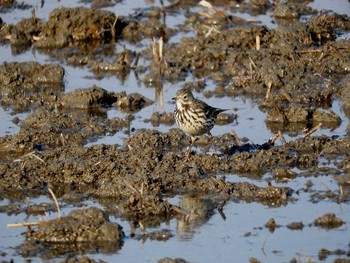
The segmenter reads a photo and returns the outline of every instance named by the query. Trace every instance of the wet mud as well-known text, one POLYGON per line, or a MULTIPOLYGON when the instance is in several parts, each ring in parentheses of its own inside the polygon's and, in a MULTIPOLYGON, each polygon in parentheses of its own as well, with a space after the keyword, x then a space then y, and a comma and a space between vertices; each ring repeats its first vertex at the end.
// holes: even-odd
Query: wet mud
MULTIPOLYGON (((152 104, 152 100, 137 93, 123 92, 109 92, 101 87, 79 87, 74 91, 65 93, 64 67, 58 64, 40 64, 35 62, 9 63, 0 64, 0 106, 14 113, 30 113, 26 119, 13 119, 21 127, 17 134, 0 137, 0 198, 14 198, 33 197, 46 194, 49 187, 60 199, 75 202, 83 199, 94 198, 106 203, 107 212, 93 208, 73 212, 66 217, 44 222, 27 230, 26 239, 20 250, 23 256, 38 255, 48 258, 67 253, 72 249, 83 251, 99 248, 108 253, 119 250, 124 234, 118 225, 109 222, 106 213, 111 213, 133 222, 141 221, 146 225, 157 225, 173 217, 183 217, 187 224, 205 223, 213 210, 230 200, 242 200, 261 203, 274 207, 282 206, 293 200, 298 191, 310 191, 307 187, 300 189, 273 186, 275 182, 288 182, 299 177, 314 176, 331 171, 345 190, 340 194, 314 193, 313 201, 317 202, 327 197, 337 202, 349 202, 350 143, 348 126, 346 136, 308 136, 285 142, 268 141, 264 144, 242 143, 239 137, 231 131, 216 137, 203 136, 196 143, 196 149, 189 162, 184 162, 184 153, 189 143, 189 137, 174 126, 172 112, 156 112, 144 120, 156 128, 130 131, 133 114, 152 104), (210 200, 201 214, 200 204, 184 203, 179 207, 169 202, 166 198, 178 195, 195 195, 210 200), (86 147, 87 143, 120 132, 131 134, 122 145, 97 145, 86 147), (273 174, 273 180, 262 187, 250 182, 237 183, 226 180, 225 174, 235 174, 253 179, 262 178, 265 173, 273 174), (107 118, 107 111, 112 108, 128 113, 127 118, 107 118), (320 157, 329 160, 337 159, 337 167, 328 169, 319 163, 320 157), (160 132, 155 129, 161 125, 169 126, 169 132, 160 132), (113 200, 114 207, 109 207, 107 200, 113 200), (46 243, 56 243, 48 248, 46 243)), ((19 53, 33 47, 69 65, 89 68, 99 79, 112 73, 123 79, 133 70, 144 83, 175 82, 190 74, 199 79, 211 78, 217 87, 210 91, 205 89, 206 81, 188 82, 185 86, 210 96, 245 96, 254 98, 262 111, 267 112, 266 123, 272 132, 293 134, 313 128, 321 123, 323 128, 336 129, 344 120, 331 110, 335 100, 340 100, 345 117, 350 118, 350 41, 336 39, 339 34, 350 31, 350 17, 327 13, 320 13, 295 1, 273 5, 268 1, 250 1, 239 6, 240 10, 255 14, 273 9, 278 27, 273 29, 221 12, 200 14, 187 8, 197 5, 197 1, 177 1, 172 5, 144 10, 136 17, 118 16, 111 12, 98 9, 78 8, 60 8, 51 12, 47 22, 34 17, 11 25, 1 20, 0 44, 10 46, 19 53), (185 23, 178 28, 169 28, 159 19, 164 13, 175 12, 179 8, 188 9, 185 23), (118 53, 111 47, 118 39, 132 43, 155 38, 153 50, 149 46, 138 52, 125 48, 118 53), (182 38, 177 45, 166 41, 174 35, 192 29, 197 36, 182 38), (156 53, 159 38, 164 41, 163 52, 156 53), (301 15, 312 16, 308 22, 301 22, 301 15), (139 57, 147 64, 138 64, 139 57)), ((1 213, 21 213, 38 214, 56 209, 53 205, 43 204, 37 207, 5 206, 0 208, 1 213)), ((317 226, 331 229, 341 226, 344 222, 333 214, 326 214, 313 222, 317 226)), ((172 237, 170 233, 161 231, 140 235, 137 239, 166 240, 172 237)), ((236 121, 236 115, 222 114, 218 120, 220 126, 236 121)), ((292 230, 302 230, 306 223, 293 221, 286 227, 292 230)), ((264 225, 271 231, 280 226, 272 219, 264 225)), ((182 259, 163 258, 158 262, 187 262, 182 259)), ((212 1, 219 8, 230 5, 227 1, 212 1)), ((83 257, 65 261, 93 262, 83 257)), ((11 4, 6 1, 1 7, 4 11, 11 4)), ((323 258, 333 252, 326 250, 321 253, 323 258)), ((11 8, 19 8, 18 3, 13 0, 11 8)))
POLYGON ((52 220, 44 221, 40 222, 35 230, 29 227, 26 232, 26 243, 21 247, 20 252, 22 256, 27 257, 39 256, 48 258, 74 252, 78 250, 84 253, 90 250, 94 251, 97 247, 106 253, 117 252, 123 244, 122 239, 125 235, 120 226, 114 223, 110 223, 105 213, 99 209, 93 207, 88 209, 74 211, 65 217, 52 220))

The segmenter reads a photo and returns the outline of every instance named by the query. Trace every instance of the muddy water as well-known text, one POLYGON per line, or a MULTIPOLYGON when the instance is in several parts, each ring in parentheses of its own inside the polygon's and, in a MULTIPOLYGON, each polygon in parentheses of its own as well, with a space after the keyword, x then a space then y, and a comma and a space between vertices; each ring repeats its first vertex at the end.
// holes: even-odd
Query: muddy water
MULTIPOLYGON (((170 78, 165 72, 160 82, 148 81, 157 74, 147 75, 151 70, 149 55, 151 38, 147 36, 135 42, 122 38, 115 43, 97 46, 95 52, 105 61, 113 61, 107 51, 98 53, 104 47, 112 45, 115 50, 112 56, 123 51, 123 46, 135 52, 143 52, 139 62, 139 67, 146 67, 145 73, 140 69, 125 74, 111 73, 97 76, 89 65, 74 66, 67 61, 72 51, 58 48, 48 51, 33 46, 22 52, 5 40, 0 47, 1 65, 7 62, 38 62, 42 64, 58 63, 65 69, 63 93, 68 94, 81 88, 86 89, 95 85, 104 89, 109 100, 131 99, 118 92, 137 93, 154 102, 136 110, 126 110, 115 105, 99 106, 100 112, 91 115, 65 104, 79 94, 65 97, 59 91, 51 89, 59 99, 52 101, 45 93, 41 107, 33 96, 34 103, 24 109, 14 103, 0 108, 1 121, 0 136, 11 136, 1 141, 1 148, 0 233, 0 258, 4 261, 22 262, 26 260, 60 262, 72 257, 83 261, 85 256, 96 261, 155 262, 168 258, 166 262, 181 258, 185 262, 245 262, 250 260, 254 262, 332 262, 336 259, 349 259, 349 220, 350 216, 349 195, 349 118, 346 95, 335 88, 349 79, 348 60, 335 69, 336 78, 326 71, 321 71, 322 80, 310 77, 311 87, 322 86, 326 94, 315 95, 307 89, 308 84, 296 82, 290 85, 303 86, 303 91, 290 89, 279 94, 278 78, 273 81, 272 100, 262 103, 266 90, 257 85, 247 72, 226 73, 238 81, 249 80, 250 84, 244 84, 232 93, 232 83, 208 72, 203 75, 195 70, 170 78), (170 100, 181 86, 205 79, 205 89, 195 89, 195 96, 214 106, 230 109, 229 116, 234 116, 234 121, 221 125, 216 125, 212 131, 219 156, 207 156, 206 151, 213 152, 208 141, 200 141, 189 165, 182 160, 188 140, 172 122, 156 124, 150 120, 154 113, 172 113, 175 104, 170 100), (34 226, 32 232, 24 227, 8 228, 6 224, 54 219, 59 216, 47 188, 55 190, 64 217, 72 211, 97 207, 106 214, 110 222, 121 226, 125 235, 117 244, 99 244, 91 235, 88 246, 81 246, 76 241, 60 248, 56 242, 42 242, 50 238, 70 238, 76 234, 63 235, 51 230, 67 221, 55 221, 50 231, 34 226), (268 114, 272 114, 271 105, 291 96, 296 106, 305 107, 303 93, 308 94, 311 106, 308 110, 316 116, 314 109, 328 113, 332 110, 338 118, 330 119, 306 141, 302 141, 303 129, 316 125, 317 121, 306 124, 300 119, 294 125, 272 125, 266 121, 268 114), (260 149, 280 128, 288 145, 283 149, 279 140, 273 145, 260 149), (234 130, 247 148, 239 148, 228 134, 234 130), (334 87, 337 96, 329 103, 326 98, 330 87, 334 87), (55 140, 61 136, 55 123, 64 123, 63 139, 55 140), (36 126, 43 127, 43 133, 36 134, 36 126), (40 213, 30 212, 36 205, 40 213), (144 189, 140 197, 137 189, 144 189), (322 101, 313 105, 313 99, 322 101), (179 209, 169 209, 168 204, 179 209)), ((92 7, 90 3, 83 4, 77 1, 44 1, 24 1, 29 7, 14 6, 3 10, 0 16, 5 23, 14 24, 31 17, 33 7, 37 18, 47 21, 50 12, 57 7, 92 7)), ((271 6, 262 12, 251 12, 254 6, 226 9, 229 3, 218 0, 215 5, 233 15, 251 21, 258 27, 262 24, 272 29, 282 26, 274 17, 275 8, 271 6)), ((166 12, 165 23, 167 28, 176 29, 185 24, 197 27, 199 22, 194 18, 196 12, 208 10, 189 1, 189 5, 181 5, 166 12)), ((149 13, 152 7, 162 7, 158 1, 123 1, 113 6, 103 8, 131 20, 149 13)), ((306 6, 350 16, 350 7, 348 1, 314 1, 306 6)), ((203 37, 201 30, 179 31, 170 36, 166 45, 173 43, 180 45, 183 37, 203 37)), ((300 11, 300 20, 307 23, 314 12, 300 11)), ((307 46, 307 52, 327 45, 327 41, 307 46)), ((335 43, 350 32, 344 25, 337 40, 328 40, 335 43)), ((216 17, 219 30, 225 30, 222 19, 216 17)), ((168 60, 172 57, 171 50, 167 50, 168 60)), ((261 59, 253 54, 252 58, 255 62, 261 59)), ((215 64, 215 60, 208 59, 207 63, 215 64)), ((95 232, 82 223, 78 223, 87 229, 95 232)), ((222 55, 214 53, 219 61, 222 55)), ((350 86, 342 85, 344 90, 350 86)))

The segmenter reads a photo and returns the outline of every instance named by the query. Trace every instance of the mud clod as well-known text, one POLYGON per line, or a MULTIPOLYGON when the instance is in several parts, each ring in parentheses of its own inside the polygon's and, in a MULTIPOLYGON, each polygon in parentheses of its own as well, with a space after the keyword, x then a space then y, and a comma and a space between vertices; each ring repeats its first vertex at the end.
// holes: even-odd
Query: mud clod
POLYGON ((175 121, 172 113, 164 113, 154 112, 151 117, 150 120, 150 121, 154 127, 158 127, 161 124, 169 125, 169 126, 173 125, 175 121))
POLYGON ((114 97, 105 90, 101 88, 95 86, 95 87, 80 89, 75 90, 75 91, 64 94, 60 102, 63 108, 68 108, 87 109, 110 105, 118 99, 114 97))
POLYGON ((150 232, 146 232, 141 235, 137 236, 136 238, 137 240, 141 240, 146 241, 147 239, 159 241, 166 241, 172 237, 173 236, 171 232, 169 230, 163 229, 164 230, 155 231, 148 233, 150 232))
POLYGON ((39 224, 37 230, 29 230, 26 235, 27 241, 36 241, 54 243, 66 243, 89 242, 121 241, 124 236, 124 233, 119 225, 110 223, 105 213, 97 208, 91 208, 83 210, 76 210, 72 212, 66 217, 48 221, 44 221, 39 224))
POLYGON ((40 222, 36 230, 32 228, 29 228, 26 233, 26 242, 21 246, 21 255, 31 255, 31 256, 43 253, 52 256, 53 254, 60 255, 67 253, 67 251, 74 251, 76 246, 83 251, 86 251, 98 247, 103 251, 116 251, 122 246, 124 234, 121 227, 117 224, 109 222, 107 215, 100 209, 92 207, 88 209, 72 211, 68 216, 47 221, 40 222))
POLYGON ((2 84, 0 87, 0 92, 2 95, 0 98, 0 103, 3 107, 12 108, 14 112, 26 112, 33 108, 42 106, 54 102, 58 96, 62 94, 64 90, 63 80, 64 76, 64 68, 56 64, 51 64, 41 65, 36 62, 26 62, 22 63, 12 62, 0 65, 0 81, 2 84))
POLYGON ((159 263, 188 263, 190 262, 186 260, 181 258, 173 258, 175 259, 170 258, 166 257, 168 258, 164 258, 157 261, 159 263))
POLYGON ((90 258, 86 256, 70 256, 65 259, 65 260, 59 262, 62 263, 105 263, 105 261, 99 260, 98 261, 90 258))
POLYGON ((116 106, 122 110, 127 111, 138 111, 142 109, 143 107, 148 106, 152 104, 152 101, 139 94, 134 93, 127 96, 124 96, 120 97, 116 103, 116 106))
POLYGON ((287 226, 288 229, 293 230, 302 230, 304 226, 305 225, 301 222, 291 222, 293 223, 289 223, 287 226))
POLYGON ((293 179, 297 177, 297 174, 294 172, 288 169, 275 169, 273 172, 274 176, 276 181, 288 181, 293 179))
POLYGON ((329 229, 333 228, 337 228, 343 225, 344 223, 344 221, 336 216, 335 214, 329 213, 319 217, 319 218, 315 220, 315 225, 318 226, 329 229))
POLYGON ((280 226, 275 222, 274 218, 270 218, 272 219, 269 219, 267 223, 265 225, 266 229, 267 228, 272 232, 277 228, 280 226))

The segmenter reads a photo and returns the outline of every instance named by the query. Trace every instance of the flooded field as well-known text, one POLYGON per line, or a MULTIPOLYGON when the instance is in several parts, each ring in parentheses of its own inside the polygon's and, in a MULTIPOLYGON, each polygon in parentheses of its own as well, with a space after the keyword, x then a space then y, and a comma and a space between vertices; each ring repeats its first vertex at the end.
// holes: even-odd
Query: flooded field
POLYGON ((350 262, 350 137, 350 2, 345 0, 283 1, 72 1, 0 1, 0 261, 5 262, 301 262, 350 262), (196 97, 215 107, 228 109, 219 115, 211 136, 203 135, 196 141, 188 161, 184 156, 191 139, 175 123, 173 113, 176 105, 172 99, 180 88, 190 88, 196 97))

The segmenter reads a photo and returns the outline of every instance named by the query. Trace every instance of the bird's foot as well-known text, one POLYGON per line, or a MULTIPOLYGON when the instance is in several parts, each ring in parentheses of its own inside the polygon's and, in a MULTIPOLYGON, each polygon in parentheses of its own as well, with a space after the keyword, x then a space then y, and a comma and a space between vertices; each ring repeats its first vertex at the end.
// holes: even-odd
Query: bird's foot
POLYGON ((193 147, 188 147, 186 151, 185 157, 184 161, 187 162, 189 162, 191 157, 191 148, 193 147))

